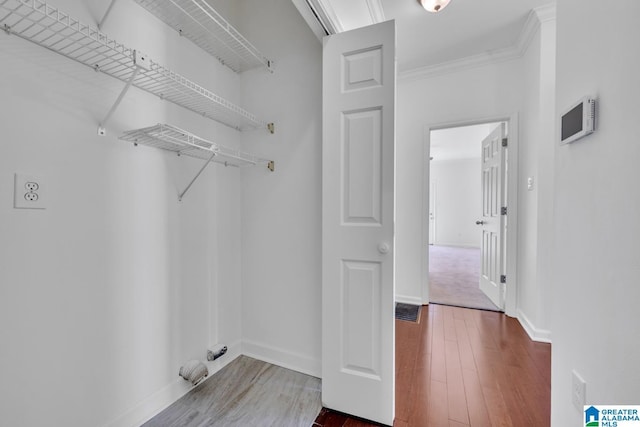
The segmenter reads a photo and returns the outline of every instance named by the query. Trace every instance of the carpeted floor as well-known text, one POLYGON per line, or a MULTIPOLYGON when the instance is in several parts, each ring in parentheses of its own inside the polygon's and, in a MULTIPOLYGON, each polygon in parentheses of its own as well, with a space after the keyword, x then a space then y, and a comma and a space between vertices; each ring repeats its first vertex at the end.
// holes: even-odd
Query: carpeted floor
POLYGON ((480 266, 480 249, 444 246, 429 245, 429 257, 430 302, 449 305, 498 311, 498 309, 479 288, 480 266))

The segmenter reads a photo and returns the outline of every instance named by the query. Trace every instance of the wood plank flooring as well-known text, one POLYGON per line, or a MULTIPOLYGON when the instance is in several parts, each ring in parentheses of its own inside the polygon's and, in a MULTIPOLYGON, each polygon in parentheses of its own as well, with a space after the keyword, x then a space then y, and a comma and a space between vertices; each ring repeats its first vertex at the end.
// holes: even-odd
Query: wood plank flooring
POLYGON ((243 426, 306 427, 311 426, 321 408, 321 387, 319 379, 244 356, 240 356, 145 424, 144 427, 166 427, 243 426))
MULTIPOLYGON (((550 399, 551 345, 531 341, 517 320, 500 313, 431 304, 422 308, 420 323, 396 320, 396 414, 395 427, 486 427, 520 427, 529 426, 544 427, 550 425, 550 399)), ((323 409, 314 422, 315 427, 365 427, 376 425, 323 409)))

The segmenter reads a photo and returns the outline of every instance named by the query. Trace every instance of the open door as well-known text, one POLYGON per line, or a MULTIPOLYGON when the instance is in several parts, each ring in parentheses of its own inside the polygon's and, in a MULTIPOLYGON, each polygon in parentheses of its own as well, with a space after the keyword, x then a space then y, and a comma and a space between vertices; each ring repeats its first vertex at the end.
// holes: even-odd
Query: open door
POLYGON ((322 400, 325 407, 388 425, 393 425, 395 376, 394 355, 395 334, 394 307, 394 153, 395 131, 395 22, 386 22, 326 37, 323 49, 323 146, 322 315, 322 400))
POLYGON ((505 124, 501 123, 493 132, 483 140, 482 145, 481 163, 482 207, 482 219, 475 223, 482 226, 480 288, 499 309, 504 310, 504 286, 502 282, 503 268, 503 246, 502 233, 504 226, 503 203, 505 190, 504 155, 503 141, 506 137, 505 132, 505 124))

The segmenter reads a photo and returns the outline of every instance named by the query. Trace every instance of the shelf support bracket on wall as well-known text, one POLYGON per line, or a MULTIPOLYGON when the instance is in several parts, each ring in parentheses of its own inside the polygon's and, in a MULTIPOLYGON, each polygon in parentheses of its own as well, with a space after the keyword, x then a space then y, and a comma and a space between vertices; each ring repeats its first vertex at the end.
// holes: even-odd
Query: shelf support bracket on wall
POLYGON ((204 164, 194 177, 187 186, 179 195, 178 200, 181 201, 184 196, 204 170, 213 159, 216 155, 217 153, 213 152, 210 157, 204 164))
MULTIPOLYGON (((113 105, 105 117, 100 123, 98 127, 98 135, 103 137, 106 133, 106 125, 110 118, 115 111, 133 83, 140 69, 150 70, 150 65, 149 58, 135 49, 133 52, 133 61, 135 68, 128 81, 113 105)), ((96 71, 100 71, 99 67, 95 66, 96 71)))
POLYGON ((98 24, 98 29, 101 30, 109 15, 113 7, 117 0, 111 0, 111 1, 105 13, 102 18, 98 24))
POLYGON ((97 133, 100 137, 106 135, 106 126, 112 115, 115 111, 131 86, 138 73, 140 69, 140 66, 136 66, 131 76, 123 89, 113 105, 104 118, 99 124, 97 133))

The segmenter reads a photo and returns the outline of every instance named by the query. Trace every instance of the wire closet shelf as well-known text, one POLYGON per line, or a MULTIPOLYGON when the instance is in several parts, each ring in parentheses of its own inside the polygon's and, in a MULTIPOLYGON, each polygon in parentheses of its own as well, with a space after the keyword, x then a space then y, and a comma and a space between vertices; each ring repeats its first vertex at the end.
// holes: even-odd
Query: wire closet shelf
POLYGON ((272 161, 254 156, 248 153, 236 150, 208 141, 193 134, 170 124, 159 124, 149 127, 125 131, 118 139, 138 144, 149 146, 177 153, 179 155, 184 155, 223 164, 227 166, 240 167, 253 166, 262 164, 272 169, 273 165, 272 161))
POLYGON ((247 111, 135 51, 111 39, 94 27, 85 24, 41 0, 0 0, 0 25, 7 33, 16 35, 122 81, 127 82, 133 77, 132 85, 173 103, 238 130, 262 128, 267 129, 268 124, 247 111), (144 64, 136 63, 136 58, 144 58, 144 64))
POLYGON ((134 0, 139 4, 174 29, 234 71, 239 72, 263 66, 271 72, 273 63, 268 59, 204 0, 134 0))

